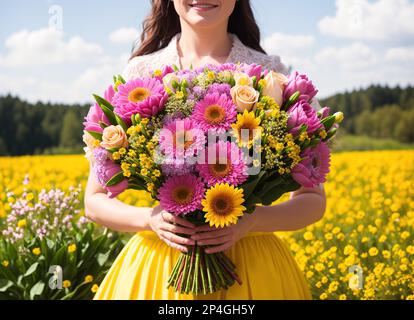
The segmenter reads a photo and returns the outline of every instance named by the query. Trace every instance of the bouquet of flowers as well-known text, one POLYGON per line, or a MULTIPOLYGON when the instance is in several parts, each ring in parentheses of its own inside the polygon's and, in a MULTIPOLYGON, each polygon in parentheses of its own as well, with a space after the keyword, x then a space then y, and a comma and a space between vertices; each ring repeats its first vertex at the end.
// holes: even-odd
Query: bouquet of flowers
MULTIPOLYGON (((317 91, 308 77, 295 72, 289 77, 255 64, 239 64, 208 65, 196 69, 180 70, 175 66, 166 66, 161 70, 150 71, 150 76, 133 79, 127 82, 120 76, 114 77, 114 84, 109 86, 103 97, 94 95, 96 102, 90 109, 84 123, 84 139, 86 156, 92 163, 97 178, 110 197, 115 197, 126 189, 146 190, 159 201, 164 210, 200 225, 207 223, 218 228, 234 224, 245 214, 253 213, 256 205, 270 205, 285 193, 304 187, 312 187, 324 182, 329 171, 330 157, 328 141, 334 137, 343 118, 342 112, 331 115, 328 107, 318 110, 311 106, 317 91)), ((236 271, 236 267, 224 253, 208 254, 197 244, 186 253, 181 255, 174 268, 167 285, 182 293, 204 294, 211 293, 241 282, 236 271)))

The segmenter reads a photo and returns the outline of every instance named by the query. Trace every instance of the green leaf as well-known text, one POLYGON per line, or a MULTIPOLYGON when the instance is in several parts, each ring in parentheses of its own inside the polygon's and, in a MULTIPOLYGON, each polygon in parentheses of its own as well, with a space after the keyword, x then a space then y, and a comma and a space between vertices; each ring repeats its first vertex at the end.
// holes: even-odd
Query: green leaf
POLYGON ((97 132, 93 131, 87 131, 92 137, 100 141, 102 141, 102 133, 97 132))
POLYGON ((100 105, 100 107, 112 125, 116 125, 118 124, 116 118, 115 113, 107 107, 104 105, 100 105))
POLYGON ((0 292, 6 292, 7 290, 8 289, 13 286, 13 282, 9 280, 5 279, 0 279, 0 292))
POLYGON ((179 71, 179 69, 176 64, 173 64, 172 67, 175 72, 179 71))
POLYGON ((98 263, 101 267, 108 261, 111 251, 109 251, 105 253, 99 253, 97 257, 97 261, 98 263))
POLYGON ((259 193, 255 194, 257 196, 260 198, 261 198, 266 195, 269 191, 273 189, 273 190, 278 186, 284 182, 284 179, 280 176, 275 179, 274 178, 272 179, 268 182, 267 183, 265 182, 262 188, 259 193))
POLYGON ((106 184, 107 187, 115 186, 116 185, 123 181, 125 177, 124 178, 123 172, 119 172, 119 173, 113 176, 106 184))
POLYGON ((329 140, 335 136, 338 130, 335 128, 336 129, 332 129, 329 133, 328 131, 328 134, 325 140, 329 140))
POLYGON ((24 277, 26 277, 34 273, 34 271, 35 273, 39 265, 38 262, 36 262, 32 264, 23 276, 24 277))
POLYGON ((45 283, 43 281, 39 281, 31 288, 30 293, 30 299, 33 300, 35 296, 41 295, 42 294, 45 287, 45 283))
POLYGON ((104 105, 105 106, 110 110, 113 111, 114 109, 114 107, 105 99, 97 95, 93 94, 93 96, 98 104, 100 106, 104 105))
POLYGON ((12 261, 17 259, 18 255, 16 249, 12 243, 6 242, 6 250, 10 258, 8 259, 12 261))
POLYGON ((331 116, 330 116, 322 120, 321 122, 324 126, 326 131, 329 131, 335 123, 335 116, 333 115, 331 116))
POLYGON ((125 85, 126 81, 122 76, 123 75, 118 75, 118 80, 120 80, 123 85, 124 83, 125 85))
POLYGON ((104 129, 109 126, 105 123, 101 121, 99 121, 99 124, 102 129, 104 129))
POLYGON ((121 126, 123 129, 125 133, 128 129, 127 125, 125 123, 122 119, 121 117, 120 117, 116 114, 114 114, 116 119, 117 124, 121 126))
POLYGON ((244 189, 243 194, 246 201, 253 192, 259 182, 263 177, 266 173, 266 171, 262 171, 251 180, 241 186, 244 189))
POLYGON ((296 91, 285 103, 284 108, 286 110, 294 104, 296 103, 299 98, 301 94, 300 95, 300 91, 296 91))
POLYGON ((52 250, 55 246, 55 244, 53 240, 46 238, 46 242, 49 249, 52 250))
POLYGON ((293 180, 293 178, 289 178, 288 180, 285 180, 285 182, 269 190, 262 198, 262 204, 266 206, 268 206, 278 199, 284 194, 288 192, 294 191, 300 188, 300 184, 293 180))
POLYGON ((63 244, 56 253, 52 260, 51 264, 54 265, 59 265, 63 267, 64 265, 67 249, 67 244, 63 244))

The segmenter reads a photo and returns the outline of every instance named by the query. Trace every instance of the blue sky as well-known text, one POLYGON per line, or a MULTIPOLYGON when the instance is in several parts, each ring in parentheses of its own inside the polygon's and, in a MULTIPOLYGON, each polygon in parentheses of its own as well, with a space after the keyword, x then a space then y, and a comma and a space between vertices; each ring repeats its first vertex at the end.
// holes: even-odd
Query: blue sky
MULTIPOLYGON (((13 93, 31 101, 39 100, 57 102, 88 102, 92 91, 98 92, 103 89, 111 74, 121 72, 127 60, 133 38, 138 36, 141 23, 150 8, 149 0, 99 0, 63 0, 59 1, 39 0, 16 0, 4 2, 0 6, 0 94, 13 93), (57 34, 50 31, 49 24, 54 21, 57 11, 48 13, 55 8, 61 11, 62 30, 57 34)), ((252 0, 257 20, 262 30, 263 44, 269 53, 279 55, 286 64, 310 75, 319 88, 322 96, 375 83, 408 85, 413 83, 414 57, 414 0, 295 0, 291 1, 269 0, 252 0)))

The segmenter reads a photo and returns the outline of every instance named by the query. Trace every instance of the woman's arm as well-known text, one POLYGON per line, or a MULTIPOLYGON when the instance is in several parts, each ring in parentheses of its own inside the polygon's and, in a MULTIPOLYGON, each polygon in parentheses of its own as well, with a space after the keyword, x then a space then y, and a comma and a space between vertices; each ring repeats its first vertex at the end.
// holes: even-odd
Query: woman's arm
POLYGON ((268 232, 285 231, 295 231, 301 229, 318 221, 323 217, 326 207, 326 196, 322 184, 321 187, 309 188, 302 188, 296 191, 291 194, 290 200, 286 201, 275 206, 265 207, 258 207, 254 213, 253 226, 252 231, 268 232))
POLYGON ((196 240, 199 245, 206 245, 212 247, 205 250, 208 253, 214 253, 227 250, 248 233, 253 232, 295 231, 301 229, 318 221, 323 217, 326 207, 326 196, 322 184, 321 187, 309 188, 302 188, 296 191, 291 194, 290 200, 274 206, 264 207, 257 207, 253 214, 246 214, 240 219, 238 223, 222 229, 218 229, 210 226, 203 226, 196 228, 197 233, 190 238, 196 240))
POLYGON ((191 223, 183 219, 166 212, 159 206, 154 208, 142 207, 137 207, 126 204, 116 199, 109 198, 105 191, 98 182, 92 169, 91 168, 85 193, 85 215, 90 219, 99 224, 114 230, 122 232, 135 232, 151 230, 157 233, 160 238, 170 246, 184 252, 188 251, 186 245, 193 245, 195 241, 178 235, 176 234, 186 234, 191 235, 195 233, 195 226, 191 223))
POLYGON ((114 198, 112 199, 108 197, 105 190, 99 184, 92 169, 91 168, 85 192, 85 215, 90 219, 99 224, 116 231, 125 232, 134 232, 150 230, 149 223, 151 209, 149 208, 130 206, 114 198))

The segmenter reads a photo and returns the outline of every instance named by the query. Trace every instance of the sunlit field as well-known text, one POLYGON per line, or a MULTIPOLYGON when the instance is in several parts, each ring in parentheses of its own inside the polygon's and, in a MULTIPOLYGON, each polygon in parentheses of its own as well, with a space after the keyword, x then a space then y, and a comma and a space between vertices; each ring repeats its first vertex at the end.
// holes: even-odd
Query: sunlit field
MULTIPOLYGON (((414 299, 414 151, 372 151, 370 152, 351 152, 334 154, 332 158, 332 172, 325 186, 328 202, 326 214, 322 221, 299 232, 279 234, 287 243, 304 273, 309 281, 314 299, 414 299)), ((14 199, 23 193, 26 188, 35 194, 44 189, 59 188, 66 191, 72 186, 85 186, 89 168, 88 162, 82 155, 77 156, 40 156, 0 158, 0 218, 4 223, 14 199), (14 196, 10 197, 9 191, 13 192, 14 196)), ((139 206, 151 206, 155 204, 145 192, 127 191, 118 198, 127 203, 139 206)), ((5 264, 0 267, 6 268, 5 264)))

